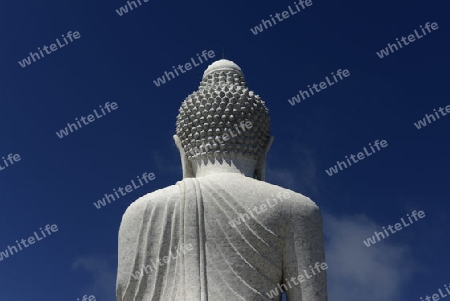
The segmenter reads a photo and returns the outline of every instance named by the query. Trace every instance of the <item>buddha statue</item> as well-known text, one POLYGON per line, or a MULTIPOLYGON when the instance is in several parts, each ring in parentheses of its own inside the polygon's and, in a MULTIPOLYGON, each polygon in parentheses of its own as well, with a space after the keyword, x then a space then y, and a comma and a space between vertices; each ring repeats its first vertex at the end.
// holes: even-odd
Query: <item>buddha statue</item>
POLYGON ((288 301, 327 301, 325 261, 321 215, 317 205, 307 197, 288 189, 265 182, 266 157, 273 140, 270 131, 269 111, 260 97, 248 89, 241 68, 229 60, 221 59, 211 64, 205 71, 199 88, 185 99, 180 108, 176 123, 176 134, 174 140, 181 157, 183 179, 174 185, 147 194, 133 202, 124 213, 119 231, 117 289, 117 301, 202 301, 239 300, 246 301, 281 300, 281 290, 285 292, 288 301))

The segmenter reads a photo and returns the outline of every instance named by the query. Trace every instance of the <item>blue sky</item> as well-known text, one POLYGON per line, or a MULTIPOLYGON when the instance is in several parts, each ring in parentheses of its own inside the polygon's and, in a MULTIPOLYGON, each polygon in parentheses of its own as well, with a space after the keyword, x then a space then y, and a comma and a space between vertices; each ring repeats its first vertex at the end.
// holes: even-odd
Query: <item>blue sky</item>
POLYGON ((249 30, 271 15, 286 10, 294 1, 178 1, 174 2, 150 1, 120 17, 115 10, 126 4, 124 0, 90 1, 7 1, 3 4, 0 34, 4 46, 0 58, 0 157, 18 153, 22 159, 1 171, 0 252, 48 224, 58 225, 58 231, 0 262, 0 300, 76 300, 84 295, 95 295, 98 300, 114 300, 117 262, 117 235, 122 215, 131 202, 145 194, 172 184, 181 179, 180 159, 172 139, 179 106, 186 96, 196 90, 206 67, 226 49, 226 58, 235 62, 242 68, 249 87, 265 101, 271 115, 271 129, 275 140, 268 157, 267 181, 295 190, 313 199, 323 211, 330 301, 415 300, 435 293, 450 281, 448 274, 448 229, 449 139, 450 117, 445 116, 419 130, 413 124, 440 107, 449 106, 448 87, 450 63, 448 4, 444 1, 316 1, 309 7, 257 35, 249 30), (125 185, 145 172, 155 174, 156 179, 101 209, 96 209, 92 204, 114 188, 125 185), (152 82, 175 65, 184 64, 204 50, 213 50, 217 57, 158 87, 152 82), (397 223, 414 210, 424 210, 426 217, 370 247, 361 242, 383 227, 397 223), (339 69, 348 69, 351 76, 292 107, 287 101, 309 85, 318 84, 339 69), (387 147, 360 162, 331 176, 324 172, 346 156, 355 155, 377 139, 388 141, 387 147), (412 34, 427 22, 438 22, 438 29, 382 59, 375 54, 397 38, 412 34), (77 118, 90 114, 107 102, 117 102, 117 109, 61 139, 55 133, 77 118), (78 31, 81 37, 24 68, 17 63, 39 47, 48 46, 69 31, 78 31))

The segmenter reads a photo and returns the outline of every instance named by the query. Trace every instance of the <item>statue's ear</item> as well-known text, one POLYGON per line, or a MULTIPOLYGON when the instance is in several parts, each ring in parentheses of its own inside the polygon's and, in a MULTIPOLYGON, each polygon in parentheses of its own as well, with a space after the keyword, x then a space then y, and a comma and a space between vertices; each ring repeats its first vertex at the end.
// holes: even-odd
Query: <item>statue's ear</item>
POLYGON ((262 155, 258 158, 256 167, 255 171, 255 175, 254 178, 258 180, 265 181, 265 175, 266 159, 268 151, 269 151, 274 139, 274 136, 270 136, 268 140, 264 150, 262 151, 262 155))
POLYGON ((176 146, 180 153, 182 168, 183 174, 183 178, 190 178, 194 177, 194 175, 191 163, 188 159, 183 147, 182 146, 180 138, 176 135, 173 136, 176 146))

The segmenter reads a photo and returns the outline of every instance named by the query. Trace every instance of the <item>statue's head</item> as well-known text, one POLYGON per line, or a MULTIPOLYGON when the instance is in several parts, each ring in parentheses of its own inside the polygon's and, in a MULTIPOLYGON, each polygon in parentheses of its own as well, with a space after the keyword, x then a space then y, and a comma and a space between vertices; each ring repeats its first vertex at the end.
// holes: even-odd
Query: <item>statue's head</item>
POLYGON ((175 141, 180 151, 182 158, 184 178, 193 176, 192 163, 202 161, 206 164, 213 164, 217 162, 243 162, 255 165, 255 177, 264 181, 265 158, 273 139, 270 135, 270 119, 268 110, 261 98, 248 89, 241 69, 234 63, 228 60, 223 59, 215 62, 208 67, 204 74, 198 90, 194 92, 185 99, 181 106, 177 117, 175 141))

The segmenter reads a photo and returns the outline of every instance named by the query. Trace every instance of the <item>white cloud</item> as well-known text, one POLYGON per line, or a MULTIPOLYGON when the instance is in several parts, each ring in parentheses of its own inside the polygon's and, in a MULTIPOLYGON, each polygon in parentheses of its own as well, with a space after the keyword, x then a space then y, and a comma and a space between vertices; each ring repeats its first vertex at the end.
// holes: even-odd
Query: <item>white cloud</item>
POLYGON ((116 274, 117 259, 111 258, 108 259, 103 257, 90 256, 76 259, 72 265, 72 269, 83 269, 91 275, 88 279, 86 287, 82 289, 82 294, 92 295, 96 296, 96 300, 116 300, 115 292, 116 274))
MULTIPOLYGON (((401 300, 402 292, 411 279, 412 275, 421 268, 419 263, 413 259, 411 251, 407 245, 402 245, 395 242, 395 238, 390 237, 368 247, 362 241, 372 236, 375 231, 381 231, 382 227, 364 215, 343 216, 339 217, 323 211, 324 204, 318 204, 322 212, 324 227, 326 260, 329 267, 327 271, 328 301, 358 301, 401 300)), ((303 194, 311 192, 317 196, 321 194, 318 184, 316 157, 313 152, 293 142, 291 149, 295 155, 287 168, 283 169, 277 168, 277 158, 269 157, 275 160, 267 166, 266 175, 269 180, 303 194), (271 167, 272 163, 275 168, 271 167)))
POLYGON ((328 272, 328 293, 330 301, 358 301, 401 300, 402 290, 408 282, 413 271, 417 269, 417 265, 412 258, 409 248, 404 245, 395 244, 387 238, 369 247, 364 246, 363 240, 373 235, 374 230, 380 231, 381 227, 363 215, 347 217, 337 217, 323 212, 324 229, 326 240, 326 260, 329 267, 328 272))

